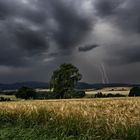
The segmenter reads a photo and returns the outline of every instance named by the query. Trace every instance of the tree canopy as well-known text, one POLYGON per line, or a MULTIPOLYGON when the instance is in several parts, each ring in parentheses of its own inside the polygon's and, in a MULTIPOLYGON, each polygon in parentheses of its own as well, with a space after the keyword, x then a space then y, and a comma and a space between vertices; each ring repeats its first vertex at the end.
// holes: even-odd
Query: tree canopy
POLYGON ((27 100, 28 99, 35 99, 37 94, 35 90, 34 89, 29 87, 24 86, 20 88, 19 88, 16 94, 17 99, 18 98, 25 99, 27 100))
POLYGON ((72 91, 75 87, 78 81, 82 79, 82 75, 79 73, 79 69, 73 65, 71 64, 62 64, 58 69, 54 71, 52 76, 51 79, 50 84, 50 88, 54 90, 52 91, 57 94, 57 98, 64 98, 65 93, 68 91, 72 91))
POLYGON ((133 87, 130 91, 129 96, 131 97, 136 96, 140 96, 140 87, 133 87))

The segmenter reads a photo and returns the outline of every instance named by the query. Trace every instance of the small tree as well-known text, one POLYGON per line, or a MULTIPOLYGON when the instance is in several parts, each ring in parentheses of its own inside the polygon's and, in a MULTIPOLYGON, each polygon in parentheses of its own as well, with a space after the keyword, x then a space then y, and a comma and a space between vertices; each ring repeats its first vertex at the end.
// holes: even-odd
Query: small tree
POLYGON ((36 91, 33 89, 29 87, 24 87, 26 86, 22 87, 19 89, 18 90, 16 93, 16 97, 19 98, 28 100, 26 99, 35 99, 37 95, 36 91))
POLYGON ((138 87, 134 87, 130 90, 129 95, 131 97, 136 96, 140 96, 140 88, 138 87))
POLYGON ((56 94, 57 98, 64 98, 65 93, 69 92, 67 91, 72 91, 75 87, 78 81, 81 80, 82 76, 79 72, 79 69, 74 66, 71 64, 62 64, 57 70, 53 72, 53 74, 51 78, 50 85, 50 89, 53 89, 53 92, 56 94))

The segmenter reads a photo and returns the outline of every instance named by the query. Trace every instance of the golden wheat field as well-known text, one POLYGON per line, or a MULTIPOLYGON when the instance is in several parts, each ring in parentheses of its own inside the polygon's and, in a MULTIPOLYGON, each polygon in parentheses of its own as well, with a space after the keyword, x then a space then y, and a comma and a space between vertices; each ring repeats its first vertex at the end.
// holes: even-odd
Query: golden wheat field
MULTIPOLYGON (((60 127, 65 129, 61 133, 65 130, 67 135, 80 137, 84 135, 87 136, 85 139, 93 139, 114 138, 121 138, 128 139, 130 138, 139 139, 140 129, 140 98, 131 98, 127 98, 93 99, 61 100, 39 101, 20 101, 14 102, 0 103, 0 120, 3 121, 10 122, 14 121, 19 122, 34 122, 42 124, 47 126, 51 125, 55 132, 56 131, 61 130, 60 127)), ((78 138, 81 139, 83 138, 78 138)))
MULTIPOLYGON (((15 115, 16 118, 21 117, 22 113, 27 115, 31 115, 33 113, 40 115, 42 115, 38 113, 43 113, 43 111, 48 111, 53 113, 57 116, 64 118, 68 116, 73 115, 80 119, 81 117, 85 119, 90 122, 95 121, 97 121, 102 118, 105 118, 108 123, 112 126, 118 123, 127 124, 128 122, 133 125, 137 123, 140 123, 140 98, 118 98, 116 99, 88 99, 78 100, 80 99, 74 100, 63 100, 37 101, 24 101, 14 102, 0 103, 0 112, 1 112, 3 116, 10 115, 11 115, 12 118, 15 115)), ((45 121, 45 117, 44 115, 44 119, 45 121)), ((53 119, 53 117, 49 119, 53 119)))

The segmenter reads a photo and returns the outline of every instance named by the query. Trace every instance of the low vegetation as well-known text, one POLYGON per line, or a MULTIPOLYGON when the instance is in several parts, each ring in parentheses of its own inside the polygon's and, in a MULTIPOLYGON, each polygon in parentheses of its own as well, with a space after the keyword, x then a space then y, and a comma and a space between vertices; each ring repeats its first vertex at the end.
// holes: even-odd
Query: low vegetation
POLYGON ((127 96, 129 95, 130 89, 133 87, 125 87, 125 91, 124 89, 123 91, 124 87, 119 87, 115 88, 117 87, 111 88, 113 87, 107 87, 109 88, 104 88, 96 90, 97 89, 86 90, 86 94, 90 95, 94 95, 98 93, 103 92, 101 93, 106 95, 110 93, 113 94, 119 94, 127 96))
POLYGON ((29 99, 36 99, 37 97, 37 93, 34 89, 29 87, 24 86, 19 89, 18 90, 15 95, 16 95, 17 98, 26 99, 26 100, 29 99))
POLYGON ((10 100, 12 99, 5 97, 0 97, 0 102, 12 101, 10 100))
POLYGON ((104 94, 101 92, 98 93, 94 95, 96 96, 93 97, 98 98, 103 98, 116 97, 125 97, 127 96, 117 93, 118 94, 107 93, 109 94, 104 94))
POLYGON ((27 139, 34 140, 34 139, 41 140, 102 140, 120 139, 125 140, 140 140, 140 105, 139 107, 140 102, 140 98, 133 98, 129 97, 127 98, 103 99, 81 100, 67 100, 45 101, 27 101, 0 103, 0 139, 3 140, 13 140, 11 139, 18 140, 23 140, 27 139))
POLYGON ((136 96, 140 96, 140 87, 133 87, 130 91, 129 96, 132 97, 136 96))

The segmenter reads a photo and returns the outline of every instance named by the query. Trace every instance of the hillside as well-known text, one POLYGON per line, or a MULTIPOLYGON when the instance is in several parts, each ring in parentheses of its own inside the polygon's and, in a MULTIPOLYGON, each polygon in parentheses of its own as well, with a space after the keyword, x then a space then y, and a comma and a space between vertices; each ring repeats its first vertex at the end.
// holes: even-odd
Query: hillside
MULTIPOLYGON (((23 86, 28 86, 34 88, 38 88, 47 89, 49 88, 49 84, 46 82, 42 82, 30 81, 28 82, 23 82, 17 83, 5 84, 1 83, 0 86, 0 90, 15 90, 23 86)), ((83 82, 79 82, 77 86, 78 89, 90 89, 94 88, 95 89, 99 89, 107 87, 127 87, 140 86, 140 84, 132 84, 118 83, 102 84, 103 83, 91 84, 83 82)))

